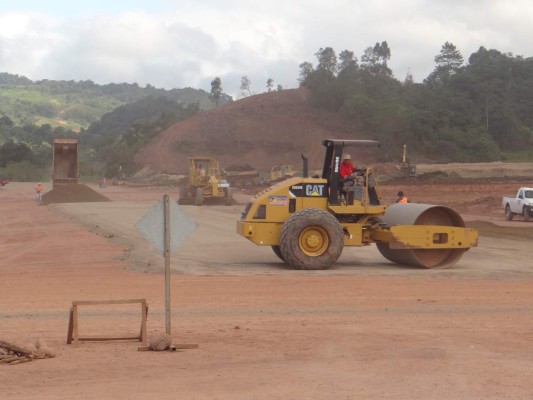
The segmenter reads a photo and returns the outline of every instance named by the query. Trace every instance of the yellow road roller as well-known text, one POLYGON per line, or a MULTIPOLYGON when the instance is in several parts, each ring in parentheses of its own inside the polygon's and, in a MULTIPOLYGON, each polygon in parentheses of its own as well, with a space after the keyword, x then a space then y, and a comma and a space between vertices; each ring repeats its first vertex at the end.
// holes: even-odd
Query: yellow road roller
POLYGON ((246 206, 237 222, 237 232, 257 245, 270 246, 275 254, 292 269, 313 270, 328 269, 336 262, 345 246, 365 246, 374 243, 383 256, 394 263, 425 268, 444 268, 454 265, 469 248, 477 246, 478 234, 475 229, 466 228, 464 221, 458 213, 444 206, 412 203, 385 205, 380 194, 377 180, 371 168, 356 170, 352 175, 342 178, 339 174, 344 147, 378 147, 380 143, 370 140, 350 140, 328 139, 321 142, 326 148, 322 176, 308 177, 307 161, 304 156, 303 177, 293 177, 270 187, 257 194, 246 206))

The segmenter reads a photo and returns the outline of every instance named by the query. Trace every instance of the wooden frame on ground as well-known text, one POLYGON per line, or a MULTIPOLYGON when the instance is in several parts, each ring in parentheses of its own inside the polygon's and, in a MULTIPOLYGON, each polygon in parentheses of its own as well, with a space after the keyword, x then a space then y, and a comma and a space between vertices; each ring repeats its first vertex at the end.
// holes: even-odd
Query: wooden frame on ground
POLYGON ((141 341, 143 346, 147 344, 147 328, 146 328, 148 309, 148 305, 145 299, 130 299, 126 300, 113 300, 91 301, 73 301, 70 310, 70 314, 67 337, 67 345, 72 343, 76 344, 80 341, 98 341, 121 340, 136 340, 141 341), (139 302, 141 305, 141 326, 139 336, 117 337, 80 337, 78 329, 78 306, 87 305, 105 305, 128 304, 134 304, 139 302))

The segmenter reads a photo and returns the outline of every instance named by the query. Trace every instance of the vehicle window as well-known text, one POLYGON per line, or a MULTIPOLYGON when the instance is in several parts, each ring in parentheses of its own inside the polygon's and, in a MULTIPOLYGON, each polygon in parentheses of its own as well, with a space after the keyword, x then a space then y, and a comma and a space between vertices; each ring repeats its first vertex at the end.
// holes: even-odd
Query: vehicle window
POLYGON ((533 198, 533 190, 526 190, 525 193, 525 198, 533 198))
POLYGON ((520 190, 518 193, 518 198, 522 199, 524 198, 523 191, 524 190, 520 190))

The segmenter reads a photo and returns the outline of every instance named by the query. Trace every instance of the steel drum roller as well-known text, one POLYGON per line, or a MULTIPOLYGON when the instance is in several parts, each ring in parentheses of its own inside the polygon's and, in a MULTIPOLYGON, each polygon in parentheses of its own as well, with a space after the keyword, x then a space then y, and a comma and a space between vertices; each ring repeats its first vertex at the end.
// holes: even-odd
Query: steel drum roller
MULTIPOLYGON (((465 228, 465 223, 459 214, 451 209, 443 206, 423 204, 406 203, 408 204, 395 204, 388 207, 385 214, 381 219, 385 223, 391 226, 396 225, 433 225, 458 227, 465 228)), ((456 249, 390 249, 387 243, 376 242, 376 245, 381 254, 390 261, 400 264, 426 268, 445 268, 453 265, 460 259, 466 250, 462 248, 456 249)))

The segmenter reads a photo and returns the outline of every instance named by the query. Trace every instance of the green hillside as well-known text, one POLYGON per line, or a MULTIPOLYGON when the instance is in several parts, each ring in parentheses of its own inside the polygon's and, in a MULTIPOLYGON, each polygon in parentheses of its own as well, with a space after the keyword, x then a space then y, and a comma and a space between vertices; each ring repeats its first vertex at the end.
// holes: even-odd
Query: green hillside
MULTIPOLYGON (((215 107, 206 91, 189 88, 166 90, 147 85, 143 88, 136 84, 118 84, 98 85, 91 81, 58 81, 44 80, 34 82, 25 77, 0 72, 0 176, 13 180, 47 180, 52 156, 51 145, 55 137, 78 137, 82 144, 80 152, 80 173, 87 178, 113 174, 119 166, 129 173, 135 169, 132 155, 154 135, 176 122, 193 115, 200 110, 206 110, 215 107)), ((231 101, 230 96, 224 95, 221 102, 231 101)))
POLYGON ((32 81, 24 77, 0 72, 0 116, 8 117, 16 125, 34 124, 39 126, 47 124, 53 127, 61 127, 76 131, 87 128, 93 123, 99 121, 102 116, 123 105, 137 101, 148 96, 157 97, 162 96, 183 105, 197 103, 200 109, 209 109, 214 106, 207 92, 191 88, 167 90, 159 89, 149 85, 143 88, 136 84, 116 84, 98 85, 91 81, 54 81, 50 80, 32 81))

